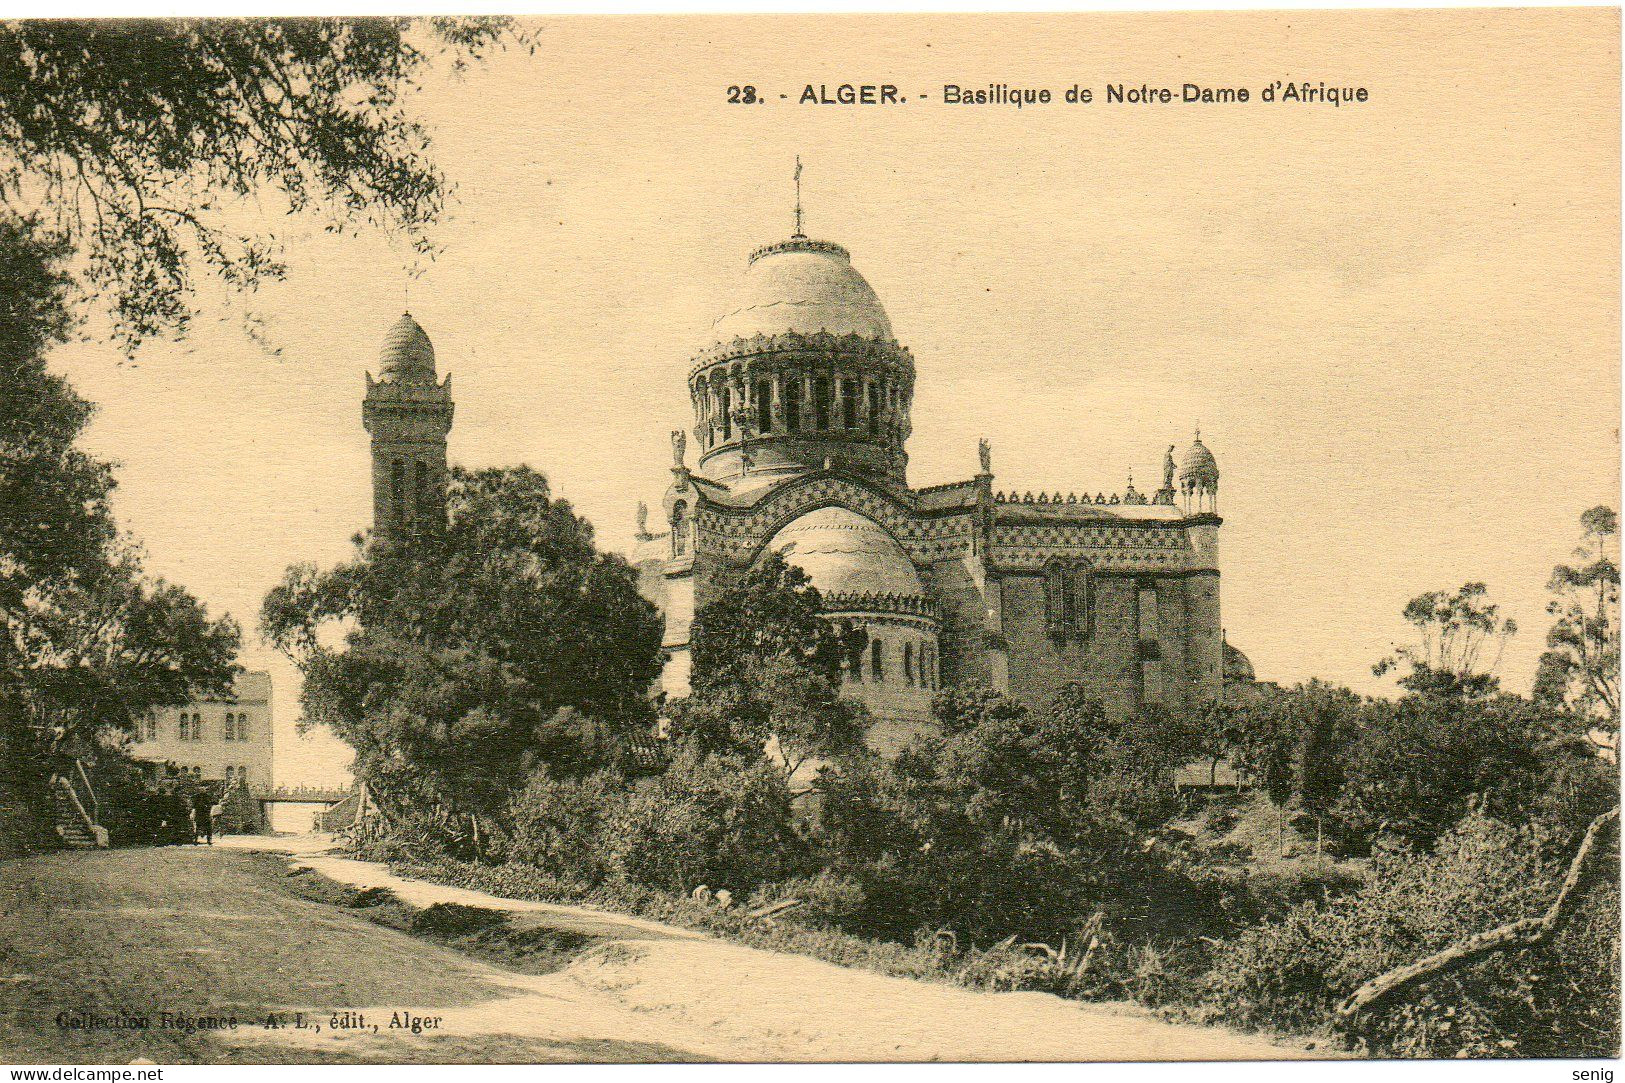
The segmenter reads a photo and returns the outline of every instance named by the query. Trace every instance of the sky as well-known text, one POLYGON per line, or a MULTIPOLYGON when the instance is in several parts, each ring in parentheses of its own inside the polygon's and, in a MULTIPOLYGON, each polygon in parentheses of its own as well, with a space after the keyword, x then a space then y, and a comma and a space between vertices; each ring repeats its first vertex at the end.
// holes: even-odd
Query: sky
POLYGON ((1526 691, 1545 636, 1545 579, 1576 542, 1583 510, 1620 499, 1619 14, 1602 8, 1045 16, 635 17, 535 20, 536 53, 512 50, 459 76, 433 72, 411 100, 459 194, 434 236, 444 251, 414 279, 411 254, 383 234, 332 237, 315 221, 267 213, 291 272, 249 298, 205 291, 205 312, 186 341, 149 344, 132 363, 91 342, 62 348, 51 361, 100 407, 85 443, 121 464, 116 512, 148 548, 150 568, 239 619, 248 633, 243 663, 273 671, 280 782, 327 782, 345 758, 329 737, 296 738, 297 673, 254 634, 260 600, 291 562, 339 562, 371 514, 361 396, 384 332, 407 306, 430 334, 457 401, 450 457, 468 467, 530 463, 594 523, 605 548, 629 548, 638 500, 656 505, 668 479, 670 429, 691 426, 685 372, 755 247, 791 233, 793 158, 802 157, 806 232, 847 246, 918 364, 909 478, 917 487, 971 476, 978 437, 991 440, 996 489, 1104 491, 1155 487, 1164 450, 1200 432, 1221 466, 1223 624, 1262 678, 1290 683, 1318 676, 1376 695, 1393 689, 1370 669, 1405 632, 1399 612, 1414 594, 1480 579, 1522 629, 1502 658, 1504 684, 1526 691), (1249 87, 1248 105, 1107 105, 1105 84, 1181 85, 1249 87), (1093 89, 1092 105, 947 106, 947 84, 1093 89), (1259 89, 1277 79, 1368 88, 1368 102, 1342 106, 1258 102, 1259 89), (804 85, 895 83, 907 103, 863 108, 797 104, 804 85), (750 84, 769 101, 729 105, 727 87, 750 84))

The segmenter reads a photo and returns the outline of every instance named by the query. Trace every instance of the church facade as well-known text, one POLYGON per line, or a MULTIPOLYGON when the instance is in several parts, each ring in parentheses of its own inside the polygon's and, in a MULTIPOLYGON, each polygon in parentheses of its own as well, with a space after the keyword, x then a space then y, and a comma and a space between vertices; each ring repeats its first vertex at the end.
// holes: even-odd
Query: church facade
POLYGON ((643 591, 666 615, 664 691, 677 698, 689 688, 689 626, 705 600, 773 550, 804 570, 821 592, 828 616, 862 627, 869 643, 845 664, 844 693, 863 701, 877 720, 869 740, 886 752, 931 722, 931 698, 943 684, 982 682, 1028 702, 1043 702, 1067 682, 1079 682, 1113 711, 1154 702, 1177 707, 1220 695, 1225 654, 1220 612, 1218 465, 1198 434, 1177 467, 1169 447, 1161 487, 1148 497, 1130 486, 1112 497, 1003 492, 997 487, 990 446, 981 441, 978 473, 962 481, 916 489, 906 479, 916 361, 895 338, 885 310, 842 246, 798 234, 752 252, 734 295, 693 356, 687 377, 694 424, 673 432, 672 478, 660 507, 662 529, 651 530, 641 507, 635 563, 643 591))
MULTIPOLYGON (((805 571, 822 594, 827 615, 866 632, 864 649, 846 660, 842 691, 864 703, 876 721, 869 742, 882 751, 896 750, 930 722, 936 690, 956 682, 982 682, 1030 703, 1042 703, 1073 681, 1115 712, 1157 702, 1175 708, 1220 696, 1228 672, 1246 660, 1224 644, 1220 608, 1218 465, 1198 434, 1176 465, 1173 446, 1166 453, 1161 487, 1146 496, 1132 486, 1112 497, 1000 491, 986 439, 978 447, 979 470, 962 481, 914 489, 906 477, 916 361, 894 336, 887 313, 843 246, 798 234, 752 252, 732 298, 692 358, 687 378, 694 423, 672 433, 673 461, 657 530, 640 504, 634 563, 643 594, 665 614, 663 691, 675 699, 688 692, 690 631, 697 609, 772 550, 805 571)), ((450 377, 439 379, 430 338, 408 313, 386 333, 377 378, 367 377, 362 419, 372 439, 374 535, 403 537, 440 528, 445 516, 446 442, 453 418, 450 377)))

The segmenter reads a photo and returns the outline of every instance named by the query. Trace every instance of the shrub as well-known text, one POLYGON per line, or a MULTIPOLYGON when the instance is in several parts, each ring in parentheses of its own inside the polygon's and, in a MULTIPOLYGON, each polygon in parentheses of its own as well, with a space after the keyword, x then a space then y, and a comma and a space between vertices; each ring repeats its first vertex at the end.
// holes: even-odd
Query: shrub
POLYGON ((647 787, 633 792, 606 821, 601 837, 608 866, 620 879, 684 893, 700 884, 729 889, 742 898, 756 885, 797 870, 805 850, 793 829, 789 793, 782 773, 763 760, 700 754, 691 750, 680 753, 665 773, 647 787))
POLYGON ((627 781, 615 772, 605 771, 575 778, 555 778, 542 769, 532 776, 524 790, 514 799, 511 810, 512 832, 508 853, 509 860, 529 863, 556 873, 596 880, 604 875, 603 849, 599 835, 604 823, 628 797, 627 781))
POLYGON ((1592 889, 1554 944, 1486 957, 1457 972, 1438 976, 1409 996, 1346 1025, 1334 1016, 1335 1005, 1367 980, 1506 922, 1539 914, 1550 904, 1565 869, 1567 855, 1551 852, 1551 829, 1535 826, 1516 829, 1487 817, 1471 816, 1441 840, 1434 853, 1417 855, 1402 849, 1377 854, 1370 879, 1360 890, 1323 903, 1299 903, 1278 920, 1248 931, 1220 951, 1210 978, 1210 1000, 1219 1017, 1238 1024, 1304 1030, 1334 1028, 1382 1053, 1410 1056, 1613 1056, 1618 1046, 1618 892, 1615 883, 1592 889))

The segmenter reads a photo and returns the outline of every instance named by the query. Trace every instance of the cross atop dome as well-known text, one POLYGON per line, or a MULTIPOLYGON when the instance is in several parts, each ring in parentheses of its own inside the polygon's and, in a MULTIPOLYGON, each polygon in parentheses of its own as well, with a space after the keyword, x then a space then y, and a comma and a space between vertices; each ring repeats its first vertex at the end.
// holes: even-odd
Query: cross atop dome
POLYGON ((803 231, 803 212, 801 194, 801 185, 802 163, 798 154, 795 159, 794 179, 795 185, 795 226, 792 237, 796 239, 804 239, 806 235, 803 231))

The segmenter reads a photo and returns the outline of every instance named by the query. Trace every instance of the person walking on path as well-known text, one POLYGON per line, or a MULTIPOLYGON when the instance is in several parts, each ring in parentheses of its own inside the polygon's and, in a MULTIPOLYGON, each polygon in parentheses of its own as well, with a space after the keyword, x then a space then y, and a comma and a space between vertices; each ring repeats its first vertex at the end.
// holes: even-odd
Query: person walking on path
POLYGON ((195 820, 195 829, 194 842, 200 835, 211 847, 213 831, 212 800, 209 793, 205 788, 199 787, 192 796, 192 809, 195 820))

